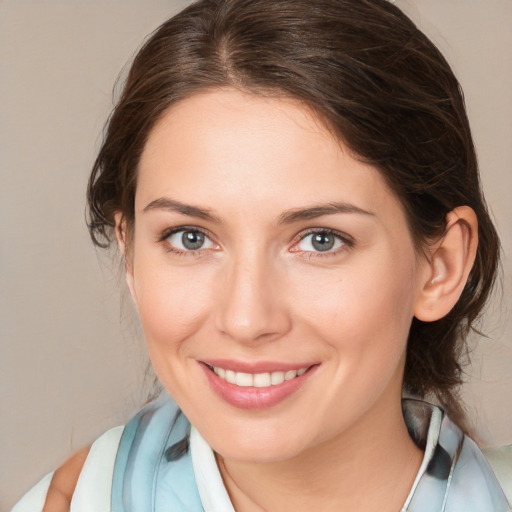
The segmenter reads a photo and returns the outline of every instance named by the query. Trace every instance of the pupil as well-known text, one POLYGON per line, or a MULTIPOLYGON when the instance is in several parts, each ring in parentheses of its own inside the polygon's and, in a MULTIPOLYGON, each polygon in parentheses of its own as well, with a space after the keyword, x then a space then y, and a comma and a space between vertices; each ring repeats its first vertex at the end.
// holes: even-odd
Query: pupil
POLYGON ((334 238, 332 235, 325 233, 318 233, 313 236, 312 244, 315 249, 319 251, 326 251, 331 249, 334 245, 334 238))
POLYGON ((182 236, 182 242, 184 247, 191 250, 195 250, 201 248, 204 242, 204 234, 199 232, 184 232, 182 236))

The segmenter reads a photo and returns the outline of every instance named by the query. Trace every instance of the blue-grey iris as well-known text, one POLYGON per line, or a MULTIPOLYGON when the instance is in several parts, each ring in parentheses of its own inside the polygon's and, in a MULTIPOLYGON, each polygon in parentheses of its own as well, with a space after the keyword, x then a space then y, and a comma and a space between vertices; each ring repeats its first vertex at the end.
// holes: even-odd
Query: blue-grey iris
POLYGON ((182 236, 182 240, 183 246, 187 249, 192 250, 196 250, 202 247, 204 243, 205 236, 202 232, 185 231, 182 236))
POLYGON ((315 249, 319 251, 325 251, 329 250, 333 248, 335 242, 335 238, 332 234, 326 233, 315 233, 312 237, 312 244, 315 249))

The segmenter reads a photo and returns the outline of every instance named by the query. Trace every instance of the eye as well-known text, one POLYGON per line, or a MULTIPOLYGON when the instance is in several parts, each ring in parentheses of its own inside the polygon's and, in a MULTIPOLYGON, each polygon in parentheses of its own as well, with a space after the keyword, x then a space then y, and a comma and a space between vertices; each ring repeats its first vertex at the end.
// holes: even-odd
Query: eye
POLYGON ((181 228, 165 235, 164 240, 168 243, 172 250, 175 250, 179 252, 189 252, 198 250, 215 248, 216 246, 205 233, 196 229, 185 229, 181 228))
POLYGON ((351 246, 352 244, 350 240, 331 230, 322 229, 324 230, 316 230, 302 235, 298 243, 294 245, 292 250, 295 252, 317 252, 321 253, 330 252, 336 252, 336 250, 346 246, 351 246))

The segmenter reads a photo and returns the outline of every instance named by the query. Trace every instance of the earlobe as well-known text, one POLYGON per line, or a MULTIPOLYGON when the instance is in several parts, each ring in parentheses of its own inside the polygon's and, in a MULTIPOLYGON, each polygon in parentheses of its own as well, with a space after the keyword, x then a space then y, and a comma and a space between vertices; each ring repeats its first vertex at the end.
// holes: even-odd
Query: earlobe
POLYGON ((136 299, 134 286, 133 267, 132 261, 127 246, 126 224, 121 213, 117 212, 114 217, 115 219, 115 233, 119 249, 123 257, 125 265, 125 271, 126 281, 132 298, 136 305, 136 299))
POLYGON ((121 213, 122 212, 116 212, 114 216, 115 224, 115 232, 116 238, 118 245, 120 251, 123 256, 126 256, 126 224, 121 213))
POLYGON ((442 238, 430 247, 430 259, 424 263, 427 267, 426 277, 421 287, 415 306, 414 315, 417 319, 428 322, 438 320, 448 314, 457 302, 463 290, 474 262, 478 243, 478 223, 476 215, 470 207, 462 206, 455 209, 448 214, 446 220, 446 231, 442 238))

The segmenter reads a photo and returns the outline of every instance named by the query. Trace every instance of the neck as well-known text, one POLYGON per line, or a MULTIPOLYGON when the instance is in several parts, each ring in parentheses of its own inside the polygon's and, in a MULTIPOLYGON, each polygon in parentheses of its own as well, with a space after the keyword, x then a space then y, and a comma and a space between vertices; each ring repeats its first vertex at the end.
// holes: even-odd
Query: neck
POLYGON ((223 459, 217 455, 219 467, 226 487, 237 512, 295 512, 315 510, 329 511, 350 510, 354 512, 373 510, 396 512, 401 508, 408 494, 424 455, 409 438, 399 402, 391 411, 388 404, 384 404, 385 410, 372 409, 355 425, 335 438, 310 448, 292 459, 284 461, 257 463, 223 459))

